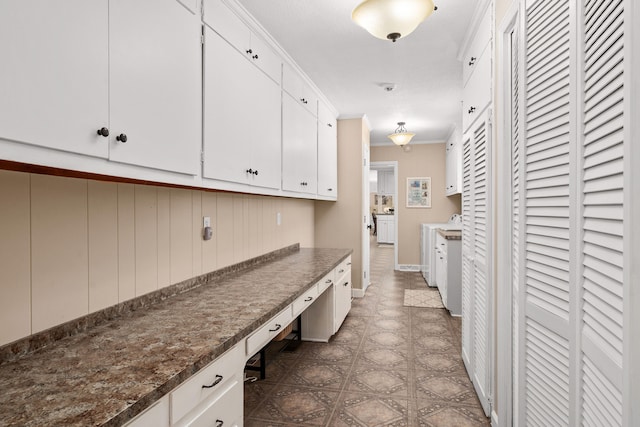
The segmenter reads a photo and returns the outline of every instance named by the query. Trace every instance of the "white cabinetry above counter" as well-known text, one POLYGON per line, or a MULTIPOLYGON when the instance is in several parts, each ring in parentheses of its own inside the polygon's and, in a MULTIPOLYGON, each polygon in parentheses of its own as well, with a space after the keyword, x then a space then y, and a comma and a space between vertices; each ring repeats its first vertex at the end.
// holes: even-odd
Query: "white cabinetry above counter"
POLYGON ((7 0, 0 3, 0 94, 0 139, 17 143, 2 147, 2 159, 104 174, 110 167, 98 171, 89 169, 85 163, 71 156, 62 159, 18 145, 19 143, 159 170, 191 175, 199 174, 198 157, 200 142, 201 66, 199 17, 174 0, 128 2, 123 0, 77 1, 56 2, 7 0))
POLYGON ((154 183, 276 196, 329 200, 337 200, 336 112, 299 67, 237 0, 141 0, 133 3, 122 0, 71 0, 58 2, 7 0, 0 3, 0 58, 0 158, 4 168, 32 172, 91 178, 93 174, 115 181, 154 183))

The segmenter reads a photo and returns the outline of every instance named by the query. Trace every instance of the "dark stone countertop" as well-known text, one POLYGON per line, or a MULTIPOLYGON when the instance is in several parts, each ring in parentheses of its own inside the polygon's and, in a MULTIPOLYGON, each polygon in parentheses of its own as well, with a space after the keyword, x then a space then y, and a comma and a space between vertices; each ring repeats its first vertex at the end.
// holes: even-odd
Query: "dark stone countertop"
POLYGON ((443 237, 448 240, 461 240, 462 238, 462 232, 458 230, 450 230, 438 229, 438 233, 443 237))
POLYGON ((344 249, 300 249, 260 264, 255 263, 243 270, 216 278, 205 284, 163 300, 147 307, 138 308, 71 336, 56 341, 32 353, 0 365, 0 426, 116 426, 127 422, 248 335, 293 301, 346 258, 353 251, 344 249))

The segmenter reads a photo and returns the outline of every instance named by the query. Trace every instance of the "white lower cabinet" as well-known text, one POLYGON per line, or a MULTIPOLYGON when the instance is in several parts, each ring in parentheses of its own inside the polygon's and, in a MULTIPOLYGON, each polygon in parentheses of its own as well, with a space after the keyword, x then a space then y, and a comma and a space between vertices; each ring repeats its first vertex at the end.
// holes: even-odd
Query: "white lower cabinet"
POLYGON ((241 345, 236 345, 200 371, 171 393, 171 422, 174 424, 181 420, 197 406, 200 406, 201 402, 218 399, 220 394, 224 394, 228 390, 238 381, 238 378, 242 379, 242 372, 244 364, 244 353, 241 345))
POLYGON ((447 239, 438 233, 436 239, 436 284, 441 295, 443 304, 450 312, 453 315, 460 316, 462 311, 461 294, 461 240, 451 239, 447 239))
POLYGON ((125 427, 169 427, 170 425, 169 419, 170 407, 170 400, 168 395, 165 395, 164 397, 156 402, 150 407, 130 421, 125 424, 125 427))
POLYGON ((351 257, 347 257, 336 269, 336 277, 338 277, 335 286, 335 298, 334 321, 334 328, 333 333, 337 332, 344 321, 351 308, 352 289, 351 274, 351 257))
POLYGON ((395 215, 382 215, 378 214, 377 217, 376 231, 377 239, 377 243, 395 243, 395 215))
POLYGON ((223 391, 212 396, 208 399, 204 401, 198 406, 186 417, 174 426, 179 427, 234 427, 243 425, 243 380, 242 375, 238 375, 234 379, 223 391))

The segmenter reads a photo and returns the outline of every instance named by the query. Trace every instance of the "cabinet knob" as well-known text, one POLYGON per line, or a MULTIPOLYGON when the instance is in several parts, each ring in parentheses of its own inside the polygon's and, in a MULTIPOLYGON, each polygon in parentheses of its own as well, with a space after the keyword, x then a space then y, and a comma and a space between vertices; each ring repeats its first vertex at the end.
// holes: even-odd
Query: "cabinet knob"
POLYGON ((468 65, 470 66, 474 65, 477 58, 475 57, 471 57, 469 62, 468 65))
POLYGON ((223 420, 217 419, 216 420, 216 427, 222 427, 224 423, 223 420))
POLYGON ((119 134, 121 135, 116 136, 116 140, 123 143, 126 143, 128 138, 127 139, 127 135, 122 133, 123 134, 119 134))
POLYGON ((258 175, 258 170, 256 170, 252 173, 256 176, 258 175))
POLYGON ((327 125, 328 127, 332 127, 334 126, 330 123, 328 123, 327 125))
POLYGON ((327 191, 333 191, 333 189, 332 188, 328 188, 327 191))
POLYGON ((246 51, 247 54, 252 54, 252 49, 249 49, 247 50, 246 51))
POLYGON ((248 170, 247 168, 246 173, 251 174, 253 174, 253 170, 251 168, 249 169, 248 170))
POLYGON ((468 111, 469 114, 471 114, 477 109, 474 107, 470 107, 468 111))
POLYGON ((107 137, 109 136, 109 132, 108 128, 104 127, 100 128, 102 129, 97 130, 97 134, 103 136, 103 137, 107 137))
POLYGON ((257 55, 258 54, 252 56, 253 59, 257 59, 260 57, 257 55))

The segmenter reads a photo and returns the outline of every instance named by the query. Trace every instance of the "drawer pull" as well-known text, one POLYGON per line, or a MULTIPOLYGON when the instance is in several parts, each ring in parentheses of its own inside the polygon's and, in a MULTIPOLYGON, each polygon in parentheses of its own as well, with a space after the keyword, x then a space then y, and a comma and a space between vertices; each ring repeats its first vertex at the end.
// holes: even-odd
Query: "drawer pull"
POLYGON ((333 280, 329 279, 328 280, 327 279, 325 283, 329 283, 328 284, 333 282, 331 281, 333 280))
POLYGON ((281 324, 276 324, 275 327, 275 329, 269 329, 269 332, 274 332, 280 330, 282 326, 281 324))
POLYGON ((222 427, 224 423, 222 420, 217 419, 216 422, 216 427, 222 427))
POLYGON ((305 302, 309 302, 313 300, 313 297, 309 296, 311 297, 309 297, 304 300, 305 302))
POLYGON ((202 388, 212 388, 217 385, 223 380, 223 376, 219 375, 216 375, 216 379, 214 381, 211 385, 203 385, 202 388))
POLYGON ((338 273, 343 273, 345 270, 344 269, 340 269, 338 273))
POLYGON ((349 285, 349 284, 348 280, 347 282, 345 282, 343 286, 345 286, 345 287, 349 285))
POLYGON ((353 263, 349 262, 348 261, 347 265, 351 265, 353 263))

